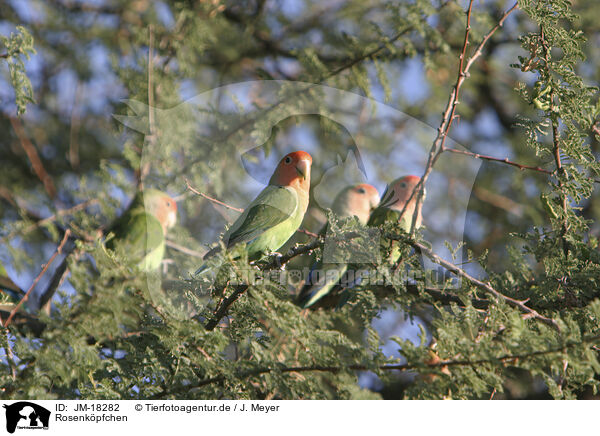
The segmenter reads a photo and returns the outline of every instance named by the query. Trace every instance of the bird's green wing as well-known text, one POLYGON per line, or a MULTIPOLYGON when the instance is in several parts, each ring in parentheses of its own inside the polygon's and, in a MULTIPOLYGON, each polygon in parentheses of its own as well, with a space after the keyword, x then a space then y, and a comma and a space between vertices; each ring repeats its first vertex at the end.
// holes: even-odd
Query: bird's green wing
POLYGON ((108 248, 119 247, 131 258, 140 261, 142 269, 149 270, 158 268, 164 254, 164 247, 165 241, 162 227, 159 221, 153 216, 147 213, 141 208, 135 208, 127 212, 113 230, 115 236, 108 248))
POLYGON ((294 192, 290 189, 284 187, 272 186, 268 186, 259 195, 248 207, 245 211, 232 226, 228 236, 226 234, 226 243, 228 248, 243 242, 250 242, 258 237, 266 231, 283 222, 290 218, 294 213, 298 206, 298 199, 294 192))
POLYGON ((393 210, 386 207, 377 207, 372 213, 367 224, 368 226, 375 227, 379 226, 386 222, 391 222, 399 220, 399 212, 393 210))
POLYGON ((299 305, 303 308, 307 308, 312 306, 332 291, 339 284, 349 265, 345 264, 332 264, 319 261, 314 265, 309 274, 307 281, 299 293, 298 300, 299 305))

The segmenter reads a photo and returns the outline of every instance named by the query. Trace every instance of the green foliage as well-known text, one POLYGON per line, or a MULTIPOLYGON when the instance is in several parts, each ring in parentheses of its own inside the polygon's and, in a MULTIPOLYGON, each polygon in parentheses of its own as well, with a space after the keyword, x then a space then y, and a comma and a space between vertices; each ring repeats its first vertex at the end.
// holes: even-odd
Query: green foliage
POLYGON ((35 54, 34 41, 32 36, 24 26, 16 26, 17 33, 11 33, 9 38, 0 36, 0 48, 7 51, 1 55, 7 61, 10 76, 10 80, 15 93, 18 116, 25 113, 27 103, 35 103, 33 95, 33 89, 30 81, 26 74, 25 67, 21 54, 28 60, 31 54, 35 54))

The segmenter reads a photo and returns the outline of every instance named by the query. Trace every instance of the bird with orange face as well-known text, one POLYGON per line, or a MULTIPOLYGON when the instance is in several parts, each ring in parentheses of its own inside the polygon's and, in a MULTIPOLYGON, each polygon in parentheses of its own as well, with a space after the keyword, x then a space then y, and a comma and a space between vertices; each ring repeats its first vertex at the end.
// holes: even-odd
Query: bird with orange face
MULTIPOLYGON (((366 225, 370 215, 373 210, 379 203, 379 194, 374 186, 367 184, 359 184, 349 186, 342 190, 335 199, 331 208, 334 215, 339 218, 343 218, 355 216, 361 225, 366 225)), ((298 294, 298 302, 304 309, 312 306, 331 292, 347 269, 347 263, 333 263, 329 262, 325 259, 315 263, 303 287, 298 294)), ((321 232, 324 235, 327 231, 327 223, 321 232)), ((326 239, 325 244, 329 243, 326 239)), ((323 252, 327 252, 326 248, 323 252)))
POLYGON ((347 217, 356 216, 362 225, 366 225, 369 219, 371 213, 379 203, 379 194, 376 188, 372 185, 363 183, 364 184, 352 185, 347 187, 338 194, 333 203, 332 208, 333 213, 339 217, 347 217))
POLYGON ((167 193, 154 189, 146 189, 138 193, 125 213, 121 216, 110 230, 115 236, 106 243, 108 248, 119 250, 129 258, 135 261, 140 269, 144 271, 151 271, 159 268, 165 253, 167 231, 176 224, 177 216, 177 204, 167 193))
MULTIPOLYGON (((407 232, 410 231, 417 201, 417 193, 412 194, 420 180, 419 176, 409 175, 394 180, 387 188, 382 197, 380 204, 373 212, 370 217, 367 225, 373 227, 377 227, 387 222, 399 222, 402 229, 407 232)), ((393 244, 390 256, 389 261, 395 263, 398 259, 400 255, 400 251, 397 246, 397 241, 388 241, 384 238, 381 244, 393 244)), ((414 228, 419 228, 422 223, 422 216, 420 210, 414 228)), ((426 196, 424 191, 423 198, 426 196)))
MULTIPOLYGON (((302 151, 295 151, 284 156, 279 163, 269 181, 269 185, 262 190, 224 234, 223 241, 226 248, 230 249, 243 244, 250 260, 257 260, 270 253, 275 252, 287 242, 300 226, 308 207, 309 199, 310 177, 312 158, 309 153, 302 151)), ((219 248, 209 251, 204 258, 209 258, 218 252, 219 248)), ((203 265, 195 274, 201 274, 206 269, 203 265)))

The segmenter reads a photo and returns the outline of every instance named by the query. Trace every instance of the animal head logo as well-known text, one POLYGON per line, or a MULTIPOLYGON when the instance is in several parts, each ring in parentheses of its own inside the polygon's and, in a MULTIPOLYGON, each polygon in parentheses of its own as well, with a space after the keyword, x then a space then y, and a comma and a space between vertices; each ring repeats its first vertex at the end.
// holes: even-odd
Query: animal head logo
POLYGON ((21 401, 8 405, 4 405, 6 418, 6 428, 9 433, 14 433, 17 428, 30 429, 48 429, 50 416, 51 412, 43 407, 31 402, 21 401))

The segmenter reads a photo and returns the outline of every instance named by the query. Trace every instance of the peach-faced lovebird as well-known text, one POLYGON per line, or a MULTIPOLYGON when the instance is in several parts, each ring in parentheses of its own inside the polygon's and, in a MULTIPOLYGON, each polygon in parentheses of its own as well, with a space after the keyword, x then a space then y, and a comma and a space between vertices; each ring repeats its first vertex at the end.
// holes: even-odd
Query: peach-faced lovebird
MULTIPOLYGON (((374 186, 367 184, 350 185, 342 190, 337 196, 332 205, 332 212, 339 218, 355 216, 362 225, 366 225, 371 212, 379 203, 379 194, 374 186)), ((312 267, 308 279, 298 295, 298 302, 304 308, 308 308, 330 293, 347 269, 347 263, 328 263, 326 259, 318 262, 312 267)), ((326 233, 326 225, 321 233, 326 233)))
MULTIPOLYGON (((250 261, 257 260, 269 253, 274 252, 286 243, 300 226, 308 206, 309 200, 310 176, 312 157, 304 151, 297 151, 288 154, 282 158, 269 181, 269 185, 263 189, 225 233, 222 239, 227 249, 244 243, 250 261)), ((204 257, 206 259, 217 253, 219 249, 213 249, 204 257)), ((195 274, 198 274, 206 269, 203 265, 195 274)))
MULTIPOLYGON (((388 222, 399 222, 404 231, 409 232, 411 227, 414 212, 416 207, 417 193, 413 195, 413 191, 420 180, 419 176, 409 175, 394 180, 387 188, 382 197, 380 204, 373 212, 368 222, 368 226, 376 227, 388 222), (403 214, 401 213, 407 203, 403 214)), ((389 260, 393 263, 397 261, 400 254, 399 249, 394 248, 391 253, 389 260)), ((421 227, 422 217, 420 212, 417 218, 415 228, 421 227)), ((388 244, 391 242, 382 238, 382 244, 388 244)))
POLYGON ((176 203, 167 193, 154 189, 145 189, 137 194, 127 211, 119 218, 111 230, 116 236, 107 243, 108 248, 120 250, 131 258, 136 260, 140 269, 146 271, 151 271, 159 268, 165 252, 167 230, 175 225, 177 217, 177 208, 176 203))

